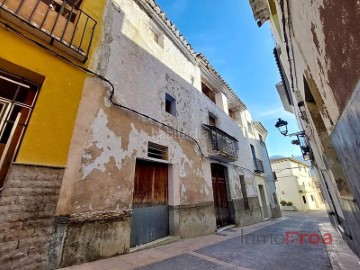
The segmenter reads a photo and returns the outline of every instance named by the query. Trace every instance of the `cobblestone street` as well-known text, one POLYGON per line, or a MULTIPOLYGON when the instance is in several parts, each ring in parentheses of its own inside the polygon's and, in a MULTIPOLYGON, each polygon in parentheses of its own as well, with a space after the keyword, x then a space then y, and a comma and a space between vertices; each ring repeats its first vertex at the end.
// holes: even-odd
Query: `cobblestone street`
MULTIPOLYGON (((322 213, 310 214, 293 214, 287 219, 256 231, 214 244, 197 250, 189 254, 185 254, 141 268, 144 270, 167 269, 238 269, 237 266, 253 269, 325 269, 331 269, 330 261, 328 257, 325 245, 321 243, 317 244, 311 244, 306 240, 302 244, 297 241, 293 243, 285 244, 285 238, 286 232, 293 231, 309 234, 314 234, 321 235, 317 224, 329 221, 322 213), (213 259, 223 262, 229 265, 215 263, 213 259)), ((231 230, 225 234, 232 234, 231 230)))
MULTIPOLYGON (((318 242, 321 233, 319 227, 331 227, 325 211, 302 213, 286 213, 284 217, 275 221, 268 221, 255 225, 242 228, 233 228, 208 236, 182 240, 170 244, 152 248, 96 262, 70 268, 76 270, 84 269, 91 270, 107 269, 116 270, 134 269, 149 270, 169 269, 173 270, 218 269, 289 269, 293 270, 302 269, 315 269, 319 270, 332 268, 327 248, 322 242, 318 242), (286 237, 287 231, 289 236, 288 244, 286 244, 286 237), (313 235, 310 240, 309 235, 313 235)), ((338 258, 331 260, 341 266, 335 269, 360 269, 356 256, 346 258, 346 266, 337 263, 338 258)), ((330 232, 342 248, 346 248, 334 232, 330 232)))

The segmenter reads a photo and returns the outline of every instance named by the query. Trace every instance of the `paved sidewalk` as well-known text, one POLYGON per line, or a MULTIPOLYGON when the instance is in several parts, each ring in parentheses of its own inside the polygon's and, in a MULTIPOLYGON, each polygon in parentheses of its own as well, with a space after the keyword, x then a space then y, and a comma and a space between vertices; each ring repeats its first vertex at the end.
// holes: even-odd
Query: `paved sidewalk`
POLYGON ((332 236, 333 244, 331 245, 327 245, 327 250, 331 263, 333 269, 336 270, 344 269, 349 270, 360 270, 360 260, 349 247, 346 243, 342 238, 338 231, 335 230, 333 226, 329 223, 318 224, 322 235, 329 232, 332 236))
MULTIPOLYGON (((63 270, 125 270, 136 269, 144 266, 148 266, 152 264, 176 257, 178 258, 179 262, 175 261, 178 265, 185 262, 189 262, 189 258, 200 258, 196 262, 200 263, 193 265, 198 268, 186 268, 189 269, 232 269, 234 265, 194 252, 196 250, 234 238, 239 237, 241 233, 246 234, 266 227, 288 219, 285 217, 274 220, 271 220, 249 226, 232 228, 228 230, 210 235, 188 239, 181 239, 174 243, 135 252, 110 258, 80 265, 64 268, 63 270), (221 266, 226 268, 217 268, 221 266), (179 258, 178 256, 183 256, 179 258)), ((245 270, 248 268, 240 267, 235 268, 241 270, 245 270)), ((152 269, 160 270, 160 268, 154 268, 152 269)), ((161 268, 167 270, 168 268, 161 268)))

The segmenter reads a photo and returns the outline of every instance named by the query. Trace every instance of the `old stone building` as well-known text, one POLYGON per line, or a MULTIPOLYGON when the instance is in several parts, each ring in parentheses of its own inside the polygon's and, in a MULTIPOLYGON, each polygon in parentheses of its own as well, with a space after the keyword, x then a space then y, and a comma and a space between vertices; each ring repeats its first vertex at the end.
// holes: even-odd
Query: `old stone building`
POLYGON ((167 241, 213 233, 218 228, 230 225, 242 226, 280 216, 273 177, 265 145, 267 130, 258 122, 253 122, 246 106, 220 76, 203 55, 197 54, 155 3, 149 0, 76 1, 70 3, 66 1, 25 0, 21 1, 7 0, 0 3, 1 24, 0 37, 12 46, 0 49, 0 92, 4 105, 28 109, 25 123, 20 116, 2 114, 1 123, 12 123, 14 131, 4 128, 7 137, 2 154, 7 157, 7 166, 2 176, 0 204, 0 264, 7 269, 53 269, 125 253, 138 246, 162 239, 167 241), (22 131, 16 134, 17 120, 22 131))
POLYGON ((360 35, 358 29, 360 6, 359 1, 344 1, 326 0, 322 1, 268 0, 249 0, 259 27, 268 20, 271 24, 271 28, 276 44, 274 53, 282 79, 277 88, 286 110, 291 111, 295 114, 305 139, 301 145, 304 156, 312 159, 313 164, 317 169, 317 175, 328 204, 329 212, 333 225, 337 227, 354 251, 360 256, 360 218, 359 205, 360 199, 359 142, 360 138, 359 133, 360 121, 359 109, 360 95, 359 85, 360 71, 360 35))

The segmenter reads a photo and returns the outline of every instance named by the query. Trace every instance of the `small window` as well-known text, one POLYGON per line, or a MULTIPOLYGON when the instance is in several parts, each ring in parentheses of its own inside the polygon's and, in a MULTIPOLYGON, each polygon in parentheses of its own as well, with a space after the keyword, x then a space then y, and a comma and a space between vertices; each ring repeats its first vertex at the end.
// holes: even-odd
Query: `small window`
POLYGON ((174 98, 170 95, 166 93, 165 96, 165 111, 174 116, 176 116, 176 102, 175 98, 174 98))
POLYGON ((149 27, 152 38, 159 46, 163 48, 164 46, 164 37, 162 32, 156 25, 153 21, 150 21, 150 27, 149 27))
POLYGON ((216 117, 211 114, 209 114, 209 125, 216 126, 216 117))
POLYGON ((259 139, 261 143, 265 143, 264 142, 263 138, 261 134, 257 134, 259 135, 259 139))
POLYGON ((159 145, 152 142, 148 142, 148 157, 158 159, 167 160, 168 158, 168 148, 165 146, 159 145))
POLYGON ((314 196, 313 195, 309 195, 311 196, 311 200, 314 201, 315 201, 314 196))
POLYGON ((160 37, 158 32, 154 31, 154 29, 152 28, 150 28, 153 40, 157 43, 159 43, 159 39, 160 37))
POLYGON ((215 94, 206 84, 202 83, 202 91, 212 102, 216 103, 215 94))
POLYGON ((306 197, 304 196, 302 196, 302 197, 304 204, 308 203, 306 201, 306 197))
POLYGON ((229 108, 229 116, 233 119, 235 120, 236 118, 236 114, 235 110, 229 108))
POLYGON ((250 122, 247 122, 248 128, 248 132, 252 134, 253 134, 253 130, 252 125, 250 122))
POLYGON ((255 147, 251 144, 250 143, 251 153, 252 151, 252 156, 255 161, 256 158, 256 152, 255 147))

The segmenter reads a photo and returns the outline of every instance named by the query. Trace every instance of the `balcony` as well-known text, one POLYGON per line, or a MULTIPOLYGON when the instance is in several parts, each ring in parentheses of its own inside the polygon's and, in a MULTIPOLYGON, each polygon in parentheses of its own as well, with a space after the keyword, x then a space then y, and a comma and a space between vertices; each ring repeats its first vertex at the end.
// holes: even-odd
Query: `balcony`
POLYGON ((76 0, 0 0, 0 17, 5 19, 10 22, 25 30, 64 52, 82 62, 86 62, 88 56, 97 22, 78 7, 81 1, 76 0))
POLYGON ((255 172, 260 173, 264 173, 264 170, 263 163, 260 159, 256 158, 254 158, 254 160, 255 172))
POLYGON ((209 141, 210 146, 209 157, 222 161, 227 162, 235 162, 238 158, 238 141, 233 137, 228 134, 222 130, 214 126, 203 124, 204 127, 208 132, 210 140, 209 141))

